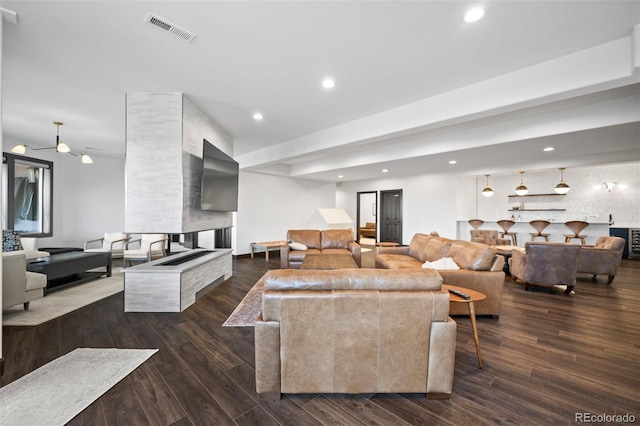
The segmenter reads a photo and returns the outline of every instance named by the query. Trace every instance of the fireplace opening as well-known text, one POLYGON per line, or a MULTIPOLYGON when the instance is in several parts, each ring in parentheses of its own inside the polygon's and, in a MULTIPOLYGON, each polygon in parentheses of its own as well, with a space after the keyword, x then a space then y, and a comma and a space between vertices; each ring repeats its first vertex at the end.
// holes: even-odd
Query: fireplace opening
POLYGON ((173 266, 185 263, 198 258, 215 252, 215 250, 204 250, 202 251, 197 251, 186 255, 179 258, 170 260, 163 262, 154 264, 154 266, 173 266))

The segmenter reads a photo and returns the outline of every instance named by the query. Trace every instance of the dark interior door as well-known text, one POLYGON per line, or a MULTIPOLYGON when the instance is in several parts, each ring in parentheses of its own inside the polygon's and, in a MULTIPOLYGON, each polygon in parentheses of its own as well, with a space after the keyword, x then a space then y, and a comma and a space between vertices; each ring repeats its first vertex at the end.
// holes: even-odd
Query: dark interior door
POLYGON ((402 190, 390 190, 386 191, 381 191, 380 228, 380 241, 389 242, 396 242, 402 245, 402 190))

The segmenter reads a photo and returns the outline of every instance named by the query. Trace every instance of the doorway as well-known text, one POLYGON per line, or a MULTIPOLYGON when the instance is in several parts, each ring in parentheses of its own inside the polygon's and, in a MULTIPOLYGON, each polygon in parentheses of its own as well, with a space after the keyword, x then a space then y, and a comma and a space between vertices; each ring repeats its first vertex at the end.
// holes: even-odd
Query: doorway
POLYGON ((360 244, 367 243, 374 245, 377 240, 377 191, 366 191, 364 192, 357 192, 357 218, 356 229, 358 230, 357 237, 360 244))
POLYGON ((380 241, 389 242, 395 242, 402 245, 402 190, 388 190, 386 191, 380 191, 381 196, 380 221, 380 241))

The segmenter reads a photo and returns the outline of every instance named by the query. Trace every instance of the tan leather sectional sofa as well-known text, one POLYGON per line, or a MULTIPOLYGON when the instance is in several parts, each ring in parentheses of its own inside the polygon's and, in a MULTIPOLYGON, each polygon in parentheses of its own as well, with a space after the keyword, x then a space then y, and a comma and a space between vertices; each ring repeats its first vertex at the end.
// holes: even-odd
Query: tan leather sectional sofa
POLYGON ((261 313, 255 325, 255 361, 256 389, 261 398, 279 398, 281 393, 425 393, 429 399, 448 398, 452 390, 455 357, 456 323, 449 316, 449 294, 441 291, 442 278, 436 271, 419 269, 398 271, 373 269, 304 270, 280 269, 267 272, 261 279, 264 289, 261 313))
MULTIPOLYGON (((421 269, 425 261, 435 261, 444 257, 451 257, 460 268, 459 270, 437 270, 443 278, 443 284, 458 286, 478 291, 488 296, 485 300, 474 303, 476 315, 491 315, 497 319, 500 313, 505 276, 503 269, 504 265, 504 257, 498 254, 494 248, 485 244, 459 240, 452 240, 437 236, 418 233, 414 235, 409 245, 405 247, 377 247, 376 252, 376 267, 388 269, 421 269)), ((468 315, 468 308, 466 304, 454 303, 451 308, 450 315, 468 315)))
POLYGON ((306 254, 345 254, 353 256, 357 265, 361 267, 361 248, 359 244, 354 241, 354 235, 352 229, 342 229, 310 230, 307 229, 303 230, 288 230, 286 240, 288 245, 282 247, 280 252, 281 268, 286 269, 299 269, 306 254), (301 244, 307 249, 291 249, 301 244))

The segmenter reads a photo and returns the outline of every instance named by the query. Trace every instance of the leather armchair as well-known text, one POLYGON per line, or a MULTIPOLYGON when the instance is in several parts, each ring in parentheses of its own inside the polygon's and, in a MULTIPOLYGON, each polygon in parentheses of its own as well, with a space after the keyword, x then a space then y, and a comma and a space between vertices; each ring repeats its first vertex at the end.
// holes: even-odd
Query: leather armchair
POLYGON ((281 269, 267 272, 261 279, 264 285, 261 313, 255 325, 255 361, 256 389, 260 397, 280 397, 280 393, 426 393, 428 399, 448 398, 452 390, 456 336, 456 324, 449 316, 449 295, 441 290, 442 277, 435 270, 378 270, 374 269, 304 270, 281 269))
POLYGON ((566 285, 565 294, 571 294, 575 286, 578 254, 582 246, 562 243, 534 242, 526 242, 524 248, 514 248, 510 259, 511 273, 514 280, 518 278, 524 282, 524 289, 528 290, 530 284, 551 286, 556 285, 566 285))
POLYGON ((620 265, 625 244, 625 240, 623 238, 611 236, 603 236, 598 238, 593 246, 583 246, 579 253, 578 258, 577 272, 593 274, 594 281, 597 275, 608 275, 607 285, 610 285, 613 281, 620 265))
POLYGON ((471 236, 471 241, 485 244, 490 245, 511 245, 511 240, 506 238, 499 238, 499 231, 495 230, 480 230, 474 229, 470 230, 471 236))
POLYGON ((19 304, 23 304, 25 310, 28 310, 30 301, 44 296, 44 289, 47 284, 47 277, 43 274, 26 271, 26 258, 24 253, 10 252, 2 254, 2 307, 7 308, 19 304))

